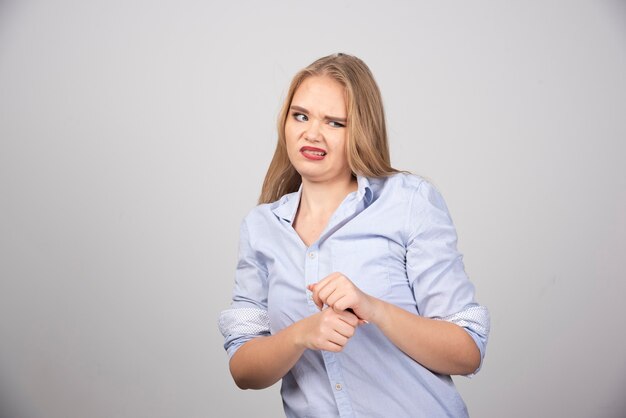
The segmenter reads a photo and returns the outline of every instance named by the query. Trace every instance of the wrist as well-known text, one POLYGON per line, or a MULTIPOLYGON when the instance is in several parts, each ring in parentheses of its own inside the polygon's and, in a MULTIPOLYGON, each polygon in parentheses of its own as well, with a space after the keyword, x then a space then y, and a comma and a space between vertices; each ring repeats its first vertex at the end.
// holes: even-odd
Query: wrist
POLYGON ((372 308, 371 315, 370 319, 368 321, 373 324, 377 325, 379 328, 385 322, 387 315, 387 309, 388 303, 381 300, 377 298, 371 297, 371 304, 372 308))
POLYGON ((305 318, 292 324, 283 330, 287 333, 286 334, 287 340, 294 348, 303 352, 307 348, 306 344, 305 333, 303 330, 303 321, 308 320, 305 318))

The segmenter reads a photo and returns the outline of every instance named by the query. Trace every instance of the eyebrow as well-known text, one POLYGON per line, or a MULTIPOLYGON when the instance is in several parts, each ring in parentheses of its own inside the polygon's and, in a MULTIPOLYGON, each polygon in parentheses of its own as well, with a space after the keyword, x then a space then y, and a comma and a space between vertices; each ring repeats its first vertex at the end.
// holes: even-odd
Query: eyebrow
MULTIPOLYGON (((324 119, 326 120, 330 120, 340 122, 345 124, 348 120, 345 118, 330 116, 325 116, 324 119)), ((306 109, 302 107, 295 105, 293 105, 289 107, 291 108, 289 109, 308 114, 311 113, 306 109)))

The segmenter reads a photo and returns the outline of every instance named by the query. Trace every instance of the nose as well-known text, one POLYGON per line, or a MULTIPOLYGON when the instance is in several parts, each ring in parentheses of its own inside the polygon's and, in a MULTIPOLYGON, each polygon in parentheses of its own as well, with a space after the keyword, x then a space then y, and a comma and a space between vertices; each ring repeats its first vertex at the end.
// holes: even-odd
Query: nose
POLYGON ((309 124, 305 132, 305 139, 310 141, 314 141, 315 142, 319 140, 320 136, 320 128, 318 120, 314 120, 309 123, 309 124))

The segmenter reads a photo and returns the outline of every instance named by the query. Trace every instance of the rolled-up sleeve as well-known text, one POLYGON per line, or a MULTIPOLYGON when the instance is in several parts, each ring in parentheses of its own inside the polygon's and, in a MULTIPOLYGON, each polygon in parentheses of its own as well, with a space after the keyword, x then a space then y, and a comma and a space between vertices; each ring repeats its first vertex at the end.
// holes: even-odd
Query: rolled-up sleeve
POLYGON ((485 354, 490 328, 490 316, 487 308, 477 304, 471 304, 463 310, 454 314, 441 318, 443 320, 454 323, 464 329, 472 338, 476 344, 480 352, 481 361, 477 369, 466 377, 471 377, 480 371, 485 354))
POLYGON ((246 220, 244 220, 240 229, 240 237, 238 261, 235 277, 235 283, 231 308, 220 312, 218 323, 221 332, 225 339, 224 346, 230 358, 241 345, 253 338, 270 334, 270 326, 267 311, 267 296, 268 292, 267 281, 267 272, 251 243, 246 220))
POLYGON ((414 193, 409 209, 407 228, 410 232, 407 243, 406 265, 408 278, 414 294, 419 314, 425 317, 449 321, 462 327, 472 337, 480 351, 481 363, 475 373, 480 369, 485 353, 490 327, 490 317, 487 308, 476 303, 474 299, 474 287, 466 275, 461 255, 457 249, 457 234, 445 203, 439 192, 428 181, 422 181, 414 193))

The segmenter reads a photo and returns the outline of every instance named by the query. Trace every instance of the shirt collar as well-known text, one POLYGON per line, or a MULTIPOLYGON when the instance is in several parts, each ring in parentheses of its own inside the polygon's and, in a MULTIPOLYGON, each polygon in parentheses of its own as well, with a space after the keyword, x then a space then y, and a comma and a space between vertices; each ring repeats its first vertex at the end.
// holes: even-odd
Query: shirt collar
POLYGON ((302 189, 302 184, 300 184, 299 189, 295 192, 290 193, 283 196, 276 202, 271 206, 274 206, 272 210, 273 213, 280 218, 281 218, 290 223, 294 220, 296 213, 300 200, 302 189))
POLYGON ((367 207, 372 200, 373 194, 369 179, 364 176, 357 175, 358 190, 357 191, 357 200, 362 200, 363 198, 367 207))
MULTIPOLYGON (((295 192, 284 195, 283 197, 273 204, 272 212, 277 216, 292 224, 295 217, 300 201, 302 190, 302 184, 300 184, 299 189, 295 192)), ((357 175, 357 185, 356 200, 359 201, 364 200, 365 206, 369 205, 373 195, 369 179, 364 176, 357 175)))

